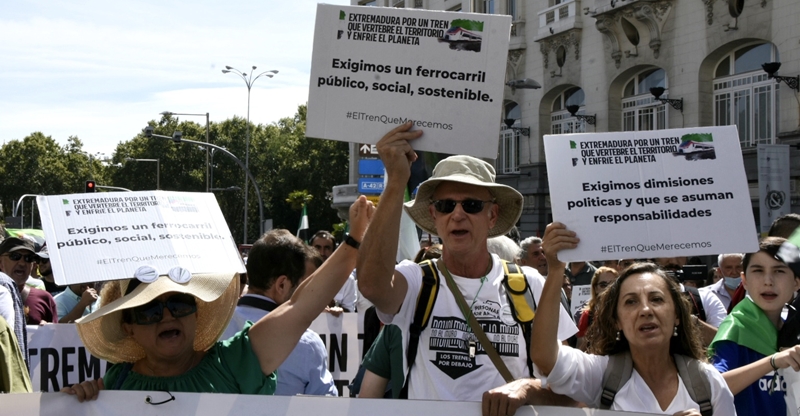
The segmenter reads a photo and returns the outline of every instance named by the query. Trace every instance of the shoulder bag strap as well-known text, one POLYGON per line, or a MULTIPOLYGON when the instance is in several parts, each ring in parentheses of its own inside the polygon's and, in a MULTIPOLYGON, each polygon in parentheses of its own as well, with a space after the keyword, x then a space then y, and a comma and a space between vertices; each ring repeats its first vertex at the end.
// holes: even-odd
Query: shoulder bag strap
POLYGON ((488 339, 481 326, 473 315, 462 294, 455 283, 451 275, 442 261, 438 264, 450 290, 455 298, 466 319, 468 320, 470 327, 480 342, 482 346, 489 356, 491 360, 506 382, 509 383, 515 380, 505 364, 502 360, 494 347, 488 339))
POLYGON ((406 352, 407 370, 405 375, 403 387, 398 398, 404 399, 408 398, 408 390, 411 370, 414 364, 418 349, 420 335, 426 326, 430 317, 438 292, 438 276, 436 269, 431 260, 425 260, 419 264, 422 270, 422 285, 419 292, 413 319, 409 327, 408 337, 409 339, 406 352))
POLYGON ((632 371, 632 359, 628 350, 624 352, 608 356, 609 358, 608 364, 603 375, 603 388, 600 407, 602 409, 609 409, 613 403, 616 395, 625 383, 630 379, 632 371))
POLYGON ((711 416, 713 412, 711 401, 711 394, 710 383, 707 376, 701 367, 700 361, 677 353, 674 357, 676 366, 680 377, 691 397, 700 407, 700 413, 704 416, 711 416))

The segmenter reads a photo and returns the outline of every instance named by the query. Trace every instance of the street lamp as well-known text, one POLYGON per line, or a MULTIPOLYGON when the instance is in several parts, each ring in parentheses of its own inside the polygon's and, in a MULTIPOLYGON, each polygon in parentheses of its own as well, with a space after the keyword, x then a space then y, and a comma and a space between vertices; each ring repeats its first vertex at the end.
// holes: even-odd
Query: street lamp
MULTIPOLYGON (((250 93, 253 83, 262 76, 265 76, 271 78, 280 71, 274 70, 270 70, 262 72, 254 77, 252 72, 258 68, 252 65, 252 69, 249 75, 248 74, 230 66, 226 66, 222 71, 223 74, 234 73, 244 80, 247 87, 248 94, 247 105, 246 147, 245 164, 245 170, 249 173, 249 157, 250 135, 249 127, 250 101, 250 93)), ((248 177, 245 175, 244 198, 245 203, 244 222, 244 237, 243 244, 247 244, 247 240, 248 196, 248 177)), ((263 223, 261 227, 263 230, 263 223)))
POLYGON ((582 120, 591 125, 596 125, 596 115, 587 115, 577 114, 581 106, 573 104, 566 106, 567 111, 574 117, 578 119, 579 121, 582 120))
MULTIPOLYGON (((177 131, 173 133, 173 136, 168 136, 156 134, 155 135, 153 126, 146 126, 143 131, 144 135, 149 138, 153 137, 167 139, 174 141, 175 143, 179 143, 183 142, 212 148, 225 154, 230 157, 244 170, 246 175, 253 184, 258 197, 260 222, 259 227, 260 231, 259 235, 263 235, 264 231, 263 200, 259 189, 257 183, 243 162, 230 152, 224 148, 213 144, 200 142, 182 138, 181 132, 177 131)), ((247 238, 246 227, 245 231, 244 242, 247 238)))
MULTIPOLYGON (((180 115, 189 116, 205 116, 206 120, 206 143, 210 143, 209 137, 210 133, 209 113, 177 113, 168 111, 164 111, 159 114, 166 116, 180 115)), ((208 192, 210 187, 209 168, 209 148, 206 148, 206 192, 208 192)))
POLYGON ((126 161, 145 162, 155 162, 157 167, 156 166, 157 174, 157 183, 156 190, 160 190, 160 159, 142 159, 138 158, 126 157, 125 159, 126 161))

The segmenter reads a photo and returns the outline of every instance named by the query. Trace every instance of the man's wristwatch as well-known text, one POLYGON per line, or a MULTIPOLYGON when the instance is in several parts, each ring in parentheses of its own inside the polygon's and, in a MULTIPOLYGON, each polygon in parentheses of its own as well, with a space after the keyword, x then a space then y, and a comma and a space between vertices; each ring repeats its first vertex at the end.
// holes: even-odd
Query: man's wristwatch
POLYGON ((359 242, 352 237, 349 233, 344 241, 344 243, 358 250, 360 246, 360 242, 359 242))

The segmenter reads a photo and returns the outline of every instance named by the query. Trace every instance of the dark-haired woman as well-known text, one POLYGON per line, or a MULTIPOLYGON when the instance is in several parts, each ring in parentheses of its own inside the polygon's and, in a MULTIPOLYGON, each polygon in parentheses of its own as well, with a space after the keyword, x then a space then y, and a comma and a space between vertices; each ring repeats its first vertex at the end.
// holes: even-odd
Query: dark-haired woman
POLYGON ((699 364, 699 375, 709 382, 710 389, 710 402, 714 415, 735 415, 733 397, 721 375, 706 362, 698 331, 693 323, 688 302, 681 296, 679 286, 653 264, 639 264, 626 269, 600 298, 594 322, 586 338, 590 345, 588 353, 558 344, 557 335, 560 277, 558 273, 565 265, 556 257, 559 251, 576 247, 579 241, 575 234, 559 222, 548 225, 545 233, 543 247, 548 259, 549 274, 544 287, 532 333, 531 356, 537 373, 551 390, 594 407, 600 407, 604 388, 603 379, 613 354, 629 354, 632 365, 630 377, 617 391, 607 406, 611 409, 677 415, 699 415, 700 404, 694 401, 680 376, 676 362, 687 362, 691 365, 699 364))

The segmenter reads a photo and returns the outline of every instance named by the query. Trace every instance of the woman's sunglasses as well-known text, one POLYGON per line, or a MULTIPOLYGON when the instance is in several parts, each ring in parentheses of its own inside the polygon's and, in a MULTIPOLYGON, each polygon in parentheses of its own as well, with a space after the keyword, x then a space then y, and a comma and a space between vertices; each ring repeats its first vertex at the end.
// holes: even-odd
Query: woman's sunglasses
POLYGON ((11 260, 14 261, 18 261, 23 258, 25 262, 30 263, 36 263, 38 264, 40 260, 39 257, 34 254, 28 254, 24 255, 16 252, 12 252, 5 255, 11 260))
POLYGON ((596 284, 599 288, 605 289, 613 283, 611 282, 605 281, 601 281, 596 284))
POLYGON ((174 318, 179 318, 191 315, 197 311, 196 299, 192 295, 184 294, 176 294, 169 297, 166 301, 154 300, 146 304, 129 309, 131 312, 127 319, 128 323, 135 323, 139 325, 149 325, 159 323, 163 318, 163 314, 164 308, 167 308, 174 318))
POLYGON ((484 203, 493 203, 495 200, 485 201, 473 199, 467 199, 462 201, 458 201, 449 199, 437 200, 432 202, 436 210, 441 213, 446 214, 452 213, 455 209, 456 205, 461 204, 463 210, 468 214, 477 214, 484 210, 484 203))

